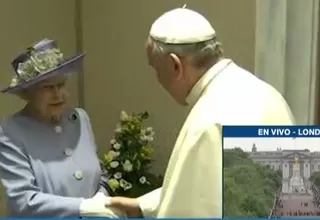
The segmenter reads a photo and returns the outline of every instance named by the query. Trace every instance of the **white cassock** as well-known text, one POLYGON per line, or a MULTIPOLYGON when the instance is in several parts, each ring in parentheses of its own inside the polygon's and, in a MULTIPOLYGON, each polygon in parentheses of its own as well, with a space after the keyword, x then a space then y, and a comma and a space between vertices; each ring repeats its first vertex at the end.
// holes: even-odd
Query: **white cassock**
POLYGON ((210 69, 205 74, 192 89, 187 99, 188 103, 192 108, 180 132, 175 144, 165 175, 163 187, 149 193, 139 198, 140 207, 145 217, 169 218, 180 217, 191 218, 222 217, 223 210, 222 195, 222 171, 223 167, 222 162, 223 153, 222 144, 222 125, 294 125, 294 119, 290 110, 282 95, 271 86, 237 65, 229 59, 223 59, 210 69))

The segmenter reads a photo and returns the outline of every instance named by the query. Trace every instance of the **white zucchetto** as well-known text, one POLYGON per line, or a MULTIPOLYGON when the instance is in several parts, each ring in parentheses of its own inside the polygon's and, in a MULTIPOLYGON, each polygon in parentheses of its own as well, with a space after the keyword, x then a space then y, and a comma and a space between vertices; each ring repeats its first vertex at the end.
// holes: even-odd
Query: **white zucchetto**
POLYGON ((157 41, 169 44, 185 44, 196 43, 206 41, 211 39, 215 37, 215 31, 207 19, 199 13, 189 9, 185 8, 178 8, 169 11, 165 13, 156 20, 153 24, 150 31, 150 37, 157 41))

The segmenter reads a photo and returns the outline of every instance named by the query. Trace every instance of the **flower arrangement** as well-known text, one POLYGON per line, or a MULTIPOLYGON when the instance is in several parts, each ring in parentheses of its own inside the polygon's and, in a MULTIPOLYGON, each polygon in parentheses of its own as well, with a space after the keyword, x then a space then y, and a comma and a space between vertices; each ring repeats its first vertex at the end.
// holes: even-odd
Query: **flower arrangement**
POLYGON ((104 156, 102 163, 104 168, 107 172, 108 179, 107 184, 114 194, 118 196, 137 197, 161 186, 163 177, 154 175, 149 172, 153 158, 154 149, 152 144, 155 133, 152 127, 147 127, 142 123, 150 116, 147 112, 129 115, 123 111, 120 118, 120 122, 115 130, 114 137, 111 141, 111 149, 104 156))

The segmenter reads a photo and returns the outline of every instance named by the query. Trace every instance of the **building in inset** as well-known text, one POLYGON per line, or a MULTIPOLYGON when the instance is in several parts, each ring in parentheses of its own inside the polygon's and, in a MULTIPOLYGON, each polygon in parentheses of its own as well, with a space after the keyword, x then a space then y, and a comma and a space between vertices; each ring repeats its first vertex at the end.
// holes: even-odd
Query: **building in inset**
POLYGON ((293 193, 305 191, 310 191, 311 185, 309 179, 313 172, 320 171, 320 152, 311 152, 307 149, 303 150, 283 150, 279 148, 275 151, 258 151, 257 146, 253 143, 252 151, 248 152, 251 159, 256 163, 267 166, 275 170, 281 170, 283 179, 282 192, 285 193, 293 193))

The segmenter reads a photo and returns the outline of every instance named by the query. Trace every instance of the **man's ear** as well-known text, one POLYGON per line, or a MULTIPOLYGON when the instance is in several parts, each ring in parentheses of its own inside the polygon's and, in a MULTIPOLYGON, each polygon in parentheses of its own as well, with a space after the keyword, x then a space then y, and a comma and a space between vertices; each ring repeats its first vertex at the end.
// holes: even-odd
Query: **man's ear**
POLYGON ((175 54, 174 53, 170 53, 169 55, 172 62, 174 75, 177 80, 181 79, 182 77, 183 71, 183 67, 181 59, 175 54))

